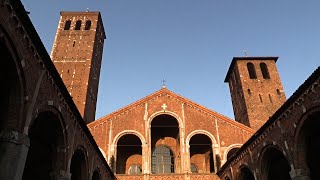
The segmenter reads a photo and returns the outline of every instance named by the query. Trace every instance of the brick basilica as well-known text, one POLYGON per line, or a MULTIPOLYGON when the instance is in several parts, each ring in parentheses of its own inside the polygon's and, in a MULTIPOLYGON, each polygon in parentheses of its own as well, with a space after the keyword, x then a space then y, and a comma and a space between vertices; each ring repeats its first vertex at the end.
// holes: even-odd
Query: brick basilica
POLYGON ((104 25, 99 12, 62 12, 50 58, 28 16, 28 14, 19 0, 0 0, 0 70, 2 86, 0 96, 0 179, 17 180, 39 179, 70 180, 130 179, 141 180, 157 179, 258 180, 299 180, 320 179, 319 165, 320 157, 320 130, 320 67, 297 89, 292 96, 286 99, 276 65, 278 57, 233 57, 224 81, 229 84, 235 119, 231 119, 171 91, 164 86, 157 91, 133 103, 94 121, 103 48, 105 37, 104 25))

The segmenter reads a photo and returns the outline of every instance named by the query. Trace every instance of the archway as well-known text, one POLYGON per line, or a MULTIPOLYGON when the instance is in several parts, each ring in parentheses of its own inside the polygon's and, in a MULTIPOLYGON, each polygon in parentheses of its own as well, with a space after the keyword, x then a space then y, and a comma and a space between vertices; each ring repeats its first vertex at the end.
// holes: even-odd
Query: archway
POLYGON ((214 162, 211 139, 206 135, 202 134, 195 134, 197 135, 192 136, 189 143, 190 147, 190 165, 191 169, 193 164, 194 168, 196 168, 198 173, 213 173, 215 170, 214 166, 215 166, 214 162))
POLYGON ((319 144, 320 134, 319 128, 320 126, 320 111, 316 111, 309 115, 306 120, 305 120, 303 125, 299 134, 299 137, 298 146, 304 148, 299 148, 298 157, 303 157, 301 160, 305 161, 303 162, 297 162, 300 164, 306 164, 308 169, 309 169, 311 179, 320 179, 320 173, 319 168, 320 156, 319 151, 320 153, 320 142, 319 144))
POLYGON ((244 166, 245 167, 241 167, 240 171, 239 180, 255 180, 254 176, 251 171, 248 167, 244 166))
POLYGON ((31 127, 29 132, 30 144, 26 162, 22 179, 51 179, 50 174, 54 171, 61 170, 64 164, 64 154, 57 150, 65 147, 64 138, 62 128, 58 118, 54 113, 50 112, 43 112, 38 115, 31 127))
POLYGON ((290 174, 289 173, 291 169, 286 157, 282 154, 283 153, 274 147, 267 147, 262 157, 262 165, 261 170, 265 176, 265 178, 263 179, 270 180, 278 179, 285 180, 291 180, 290 174))
POLYGON ((71 176, 71 180, 86 180, 87 178, 88 170, 86 162, 86 158, 85 154, 82 149, 77 149, 74 153, 71 160, 70 170, 71 176))
POLYGON ((100 180, 101 178, 99 171, 100 170, 96 170, 93 172, 92 179, 93 180, 100 180))
MULTIPOLYGON (((0 80, 1 84, 0 93, 0 109, 1 107, 0 116, 0 131, 5 129, 10 130, 18 130, 19 121, 23 98, 19 75, 17 67, 15 63, 15 60, 7 45, 4 37, 0 37, 0 54, 1 58, 0 65, 0 80)), ((1 34, 1 28, 0 30, 0 36, 1 34)))
POLYGON ((153 174, 171 173, 180 172, 180 142, 179 125, 177 119, 170 115, 166 114, 156 116, 151 123, 151 147, 152 151, 151 164, 151 169, 153 174))
POLYGON ((227 154, 227 160, 229 160, 235 152, 237 152, 240 148, 235 147, 235 148, 230 149, 227 154))
POLYGON ((116 173, 119 174, 141 174, 142 172, 142 145, 141 141, 138 136, 137 136, 133 134, 125 134, 118 140, 117 144, 116 169, 116 173))

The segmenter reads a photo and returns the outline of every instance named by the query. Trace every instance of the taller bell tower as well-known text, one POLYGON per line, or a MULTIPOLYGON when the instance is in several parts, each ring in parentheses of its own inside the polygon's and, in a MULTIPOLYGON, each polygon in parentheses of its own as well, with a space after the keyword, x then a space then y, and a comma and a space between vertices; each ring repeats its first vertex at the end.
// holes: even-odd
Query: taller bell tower
POLYGON ((63 81, 74 101, 85 122, 88 123, 94 121, 95 117, 96 105, 101 65, 104 40, 106 37, 101 16, 99 12, 60 12, 61 16, 51 54, 51 58, 55 65, 63 81))
POLYGON ((256 130, 260 128, 275 112, 286 100, 285 94, 282 85, 277 69, 276 64, 278 57, 234 57, 227 73, 225 80, 229 85, 235 118, 235 120, 256 130))

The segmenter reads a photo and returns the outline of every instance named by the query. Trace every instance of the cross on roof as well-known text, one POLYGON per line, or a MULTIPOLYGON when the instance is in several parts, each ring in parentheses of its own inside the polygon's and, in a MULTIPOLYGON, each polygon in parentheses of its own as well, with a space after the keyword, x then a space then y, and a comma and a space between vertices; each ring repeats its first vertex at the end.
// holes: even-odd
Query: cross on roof
POLYGON ((165 88, 166 86, 166 82, 168 81, 165 80, 160 81, 162 82, 162 88, 165 88))

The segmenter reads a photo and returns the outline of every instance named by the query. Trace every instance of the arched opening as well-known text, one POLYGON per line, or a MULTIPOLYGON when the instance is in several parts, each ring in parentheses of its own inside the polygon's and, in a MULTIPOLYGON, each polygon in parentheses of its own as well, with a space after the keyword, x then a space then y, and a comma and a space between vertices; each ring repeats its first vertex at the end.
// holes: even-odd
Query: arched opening
POLYGON ((265 153, 263 154, 262 161, 262 170, 266 176, 266 178, 264 179, 271 180, 277 179, 286 180, 291 180, 290 174, 289 173, 291 169, 289 164, 287 160, 283 154, 278 149, 270 147, 271 148, 266 149, 265 153))
POLYGON ((270 76, 267 65, 264 63, 260 63, 260 68, 264 79, 270 79, 270 76))
POLYGON ((255 180, 254 176, 251 171, 248 167, 242 167, 240 171, 239 180, 255 180))
MULTIPOLYGON (((129 170, 131 165, 142 165, 142 145, 141 141, 139 137, 133 134, 127 134, 125 135, 124 135, 118 140, 117 145, 116 167, 116 173, 119 174, 129 174, 129 170)), ((139 173, 139 171, 135 172, 135 174, 142 174, 142 169, 139 173)))
POLYGON ((22 88, 20 84, 19 75, 14 59, 10 51, 7 46, 3 37, 0 37, 0 54, 1 58, 0 63, 0 80, 1 84, 0 93, 0 109, 1 107, 0 116, 0 131, 5 129, 12 130, 19 128, 17 122, 19 121, 22 103, 22 94, 21 90, 22 88))
POLYGON ((64 30, 69 30, 71 25, 71 20, 67 20, 65 23, 64 30))
POLYGON ((232 148, 232 149, 228 151, 227 156, 227 160, 231 158, 234 153, 236 152, 241 148, 232 148))
POLYGON ((213 173, 215 170, 214 165, 215 167, 213 156, 211 139, 206 135, 202 134, 197 134, 191 137, 189 144, 190 146, 190 165, 194 164, 196 165, 198 169, 198 173, 213 173))
POLYGON ((74 153, 71 160, 70 170, 71 176, 71 180, 86 180, 87 178, 88 169, 87 168, 85 155, 83 151, 79 149, 77 149, 74 153))
POLYGON ((76 21, 75 30, 80 30, 81 28, 81 20, 78 20, 76 21))
POLYGON ((87 20, 85 26, 85 30, 90 30, 91 26, 91 21, 89 20, 87 20))
POLYGON ((300 159, 304 161, 304 163, 300 162, 297 163, 301 164, 306 164, 308 169, 309 169, 311 179, 313 180, 320 179, 320 173, 319 168, 320 156, 319 151, 320 153, 320 142, 319 144, 320 134, 319 128, 320 126, 320 111, 317 111, 308 116, 303 125, 301 129, 301 133, 299 135, 299 139, 298 146, 304 148, 300 148, 299 151, 298 157, 302 157, 304 158, 300 159))
POLYGON ((93 180, 100 180, 101 178, 100 174, 98 170, 96 170, 93 172, 92 179, 93 180))
POLYGON ((255 68, 253 63, 249 62, 251 63, 247 63, 247 67, 250 79, 256 79, 257 77, 255 68))
POLYGON ((53 171, 58 169, 62 167, 64 162, 63 153, 59 152, 58 149, 62 149, 64 147, 63 132, 59 121, 57 117, 51 112, 43 112, 35 119, 29 131, 30 145, 29 149, 22 179, 26 180, 31 179, 51 179, 50 175, 53 171))
POLYGON ((176 119, 170 115, 164 114, 156 117, 152 120, 151 127, 151 148, 153 149, 152 154, 151 161, 151 167, 153 175, 154 174, 171 173, 179 172, 180 156, 180 146, 179 129, 179 125, 176 119))

